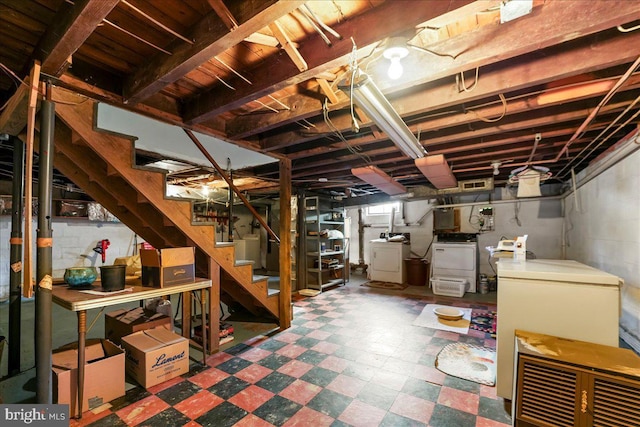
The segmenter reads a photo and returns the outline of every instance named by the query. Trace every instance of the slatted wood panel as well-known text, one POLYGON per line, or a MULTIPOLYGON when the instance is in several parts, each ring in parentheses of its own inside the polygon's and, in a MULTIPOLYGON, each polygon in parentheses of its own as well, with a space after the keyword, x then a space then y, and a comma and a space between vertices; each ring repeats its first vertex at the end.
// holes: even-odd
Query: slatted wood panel
POLYGON ((578 372, 569 370, 566 367, 521 356, 519 366, 519 380, 517 418, 541 426, 573 426, 577 416, 577 406, 578 372))
POLYGON ((598 426, 617 427, 640 426, 640 379, 637 381, 623 381, 613 378, 604 378, 594 377, 593 396, 593 402, 591 406, 593 409, 593 417, 591 425, 598 426))

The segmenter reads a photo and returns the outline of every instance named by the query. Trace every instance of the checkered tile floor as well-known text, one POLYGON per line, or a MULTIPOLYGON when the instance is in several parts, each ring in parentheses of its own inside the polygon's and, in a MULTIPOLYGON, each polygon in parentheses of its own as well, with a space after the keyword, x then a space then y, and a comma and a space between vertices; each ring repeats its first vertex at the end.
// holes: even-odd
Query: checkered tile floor
POLYGON ((270 337, 260 336, 209 357, 207 369, 193 362, 190 373, 147 390, 140 387, 129 390, 125 396, 110 403, 113 407, 98 414, 85 413, 80 423, 72 419, 71 425, 108 426, 364 426, 480 426, 485 427, 510 425, 510 418, 504 409, 504 400, 495 396, 495 388, 445 375, 434 367, 435 357, 444 345, 457 341, 495 348, 495 340, 488 334, 470 329, 467 335, 413 326, 413 322, 426 304, 435 303, 486 309, 496 308, 456 299, 408 296, 399 291, 381 292, 352 284, 333 289, 318 296, 295 301, 293 327, 270 337))

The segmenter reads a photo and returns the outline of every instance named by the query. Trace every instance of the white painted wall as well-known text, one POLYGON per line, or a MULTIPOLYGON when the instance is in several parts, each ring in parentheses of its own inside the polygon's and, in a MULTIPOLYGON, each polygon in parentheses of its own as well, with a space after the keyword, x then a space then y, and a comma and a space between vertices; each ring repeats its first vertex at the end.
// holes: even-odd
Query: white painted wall
POLYGON ((578 204, 574 193, 566 197, 566 230, 567 258, 579 261, 623 278, 625 283, 622 292, 621 337, 638 352, 640 352, 640 191, 640 150, 636 152, 601 174, 578 189, 577 194, 578 204))
MULTIPOLYGON (((511 239, 528 233, 527 249, 533 252, 537 258, 556 259, 563 257, 561 245, 562 235, 561 199, 540 199, 500 200, 493 203, 495 222, 495 230, 481 233, 478 237, 480 272, 490 276, 494 275, 495 261, 489 262, 489 252, 485 250, 485 246, 496 246, 502 236, 511 239)), ((422 200, 404 202, 403 209, 406 226, 398 225, 404 220, 396 214, 394 232, 411 232, 411 246, 412 256, 431 258, 431 251, 427 252, 433 238, 433 217, 432 210, 435 206, 433 201, 422 200)), ((371 217, 364 217, 365 224, 372 225, 365 228, 365 246, 364 257, 365 263, 369 264, 368 242, 376 238, 389 227, 389 215, 371 217)), ((489 206, 489 202, 479 205, 468 203, 456 205, 460 211, 461 225, 461 232, 477 232, 477 221, 478 207, 489 206)), ((358 208, 349 208, 346 215, 352 219, 351 232, 352 240, 350 255, 352 263, 358 263, 358 208)))
MULTIPOLYGON (((54 219, 52 225, 53 241, 52 260, 53 278, 63 277, 66 268, 77 266, 94 266, 99 267, 102 263, 100 255, 92 250, 101 239, 109 239, 111 245, 107 248, 105 265, 113 264, 115 258, 133 254, 134 240, 134 233, 127 227, 120 223, 98 222, 91 222, 87 220, 74 220, 54 219)), ((9 242, 11 231, 11 216, 2 216, 0 220, 0 257, 3 261, 0 265, 0 301, 5 301, 9 298, 10 247, 9 242)), ((34 220, 33 225, 34 234, 33 238, 34 256, 35 257, 35 244, 37 224, 34 220)), ((144 241, 139 238, 138 243, 144 241)))

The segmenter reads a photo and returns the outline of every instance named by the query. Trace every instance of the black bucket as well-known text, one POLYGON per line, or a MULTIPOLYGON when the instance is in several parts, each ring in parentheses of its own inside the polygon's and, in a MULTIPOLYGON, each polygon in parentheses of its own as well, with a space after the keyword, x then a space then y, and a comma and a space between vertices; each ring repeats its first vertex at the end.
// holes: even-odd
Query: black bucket
POLYGON ((123 264, 121 265, 100 266, 100 271, 102 287, 104 291, 116 291, 123 290, 125 285, 126 265, 123 264))

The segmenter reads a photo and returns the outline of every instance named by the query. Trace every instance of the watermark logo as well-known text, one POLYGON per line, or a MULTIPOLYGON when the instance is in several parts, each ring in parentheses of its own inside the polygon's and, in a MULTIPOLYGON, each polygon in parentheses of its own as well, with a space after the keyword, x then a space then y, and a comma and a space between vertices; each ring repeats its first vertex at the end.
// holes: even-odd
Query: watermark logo
POLYGON ((0 404, 0 425, 9 427, 18 426, 35 426, 58 427, 69 427, 69 409, 68 405, 56 404, 57 405, 39 404, 0 404))

